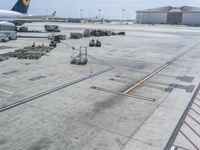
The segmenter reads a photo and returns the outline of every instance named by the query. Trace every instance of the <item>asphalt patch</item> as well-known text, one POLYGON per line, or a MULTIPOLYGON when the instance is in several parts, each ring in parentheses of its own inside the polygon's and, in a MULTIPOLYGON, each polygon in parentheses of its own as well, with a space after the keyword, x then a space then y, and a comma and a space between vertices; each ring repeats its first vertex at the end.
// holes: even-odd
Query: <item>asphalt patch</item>
POLYGON ((179 81, 191 83, 194 79, 194 77, 189 76, 186 76, 182 77, 178 77, 175 79, 181 80, 179 81))
POLYGON ((172 92, 173 90, 173 89, 177 88, 175 89, 180 89, 184 90, 188 93, 192 93, 195 88, 195 86, 194 85, 184 86, 186 85, 174 84, 170 84, 168 88, 165 89, 166 92, 172 92))

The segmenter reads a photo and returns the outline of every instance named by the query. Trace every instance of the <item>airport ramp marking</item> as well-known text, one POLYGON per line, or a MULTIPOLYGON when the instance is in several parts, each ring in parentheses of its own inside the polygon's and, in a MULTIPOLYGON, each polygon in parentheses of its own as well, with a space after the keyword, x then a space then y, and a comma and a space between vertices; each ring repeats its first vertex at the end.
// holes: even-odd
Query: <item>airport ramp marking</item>
POLYGON ((94 73, 82 78, 70 82, 54 88, 48 90, 35 95, 31 96, 30 97, 19 100, 11 104, 5 105, 7 106, 0 107, 0 113, 16 107, 32 101, 40 98, 53 93, 66 88, 70 86, 74 85, 83 81, 90 79, 99 75, 107 72, 115 68, 110 66, 109 67, 98 72, 94 73))
MULTIPOLYGON (((128 88, 121 92, 115 91, 117 90, 108 89, 97 87, 90 87, 97 90, 111 93, 124 96, 131 97, 138 99, 142 99, 148 101, 154 102, 157 100, 155 99, 142 96, 138 96, 133 94, 130 94, 133 90, 139 87, 144 86, 146 81, 147 81, 156 75, 158 75, 158 74, 169 66, 183 58, 184 56, 200 45, 200 43, 197 43, 197 44, 191 47, 185 51, 181 53, 172 59, 168 62, 161 66, 157 69, 147 75, 141 79, 139 80, 135 83, 131 84, 128 88)), ((156 87, 153 85, 150 87, 160 89, 162 90, 162 88, 158 87, 156 87)), ((120 80, 116 80, 116 81, 125 83, 126 81, 120 80)), ((123 77, 121 76, 115 76, 118 77, 123 77)), ((111 79, 114 81, 115 81, 115 79, 111 79)), ((174 77, 177 79, 179 78, 174 77)), ((165 91, 167 91, 166 89, 165 91)))
POLYGON ((123 94, 128 94, 135 89, 145 82, 150 79, 154 76, 156 75, 169 66, 176 62, 182 58, 187 54, 192 51, 192 50, 198 46, 199 46, 200 43, 199 43, 195 45, 189 49, 180 54, 168 62, 166 63, 162 66, 155 70, 151 73, 144 77, 136 83, 135 83, 128 88, 123 91, 123 94))
MULTIPOLYGON (((164 91, 167 89, 159 86, 154 85, 156 84, 150 83, 146 83, 144 84, 139 85, 142 87, 152 88, 153 89, 164 91)), ((121 80, 112 78, 110 79, 109 80, 121 83, 130 83, 130 82, 126 80, 121 80)))
MULTIPOLYGON (((0 113, 16 107, 32 101, 45 96, 53 93, 66 88, 70 86, 74 85, 81 82, 92 78, 107 72, 116 68, 110 64, 109 64, 104 61, 94 57, 90 55, 87 56, 97 61, 106 66, 106 68, 102 70, 95 73, 93 73, 85 77, 83 77, 74 81, 64 84, 63 84, 59 86, 46 91, 40 93, 17 101, 11 104, 5 105, 7 106, 0 107, 0 113)), ((74 49, 72 50, 80 50, 76 48, 73 47, 75 46, 72 46, 66 43, 62 42, 63 44, 72 48, 74 49)))
MULTIPOLYGON (((183 82, 191 83, 194 79, 194 77, 190 76, 175 76, 163 74, 160 73, 155 75, 163 77, 162 76, 164 77, 171 78, 179 80, 183 82)), ((128 70, 132 72, 137 72, 147 74, 149 74, 149 72, 134 70, 128 70)), ((123 78, 131 79, 131 77, 129 77, 123 76, 123 78)))
POLYGON ((121 92, 117 92, 119 91, 104 88, 97 87, 93 86, 92 88, 91 86, 91 89, 95 89, 96 90, 105 92, 119 95, 129 97, 136 99, 147 101, 151 102, 155 102, 156 100, 156 99, 148 97, 136 95, 128 94, 124 94, 121 92))
MULTIPOLYGON (((155 84, 153 85, 157 84, 156 85, 169 86, 171 84, 167 83, 160 82, 154 81, 149 81, 146 83, 155 84)), ((125 78, 129 80, 135 80, 135 79, 130 77, 122 76, 116 75, 118 76, 114 76, 120 78, 125 78)), ((126 81, 130 83, 130 82, 126 80, 126 81)))

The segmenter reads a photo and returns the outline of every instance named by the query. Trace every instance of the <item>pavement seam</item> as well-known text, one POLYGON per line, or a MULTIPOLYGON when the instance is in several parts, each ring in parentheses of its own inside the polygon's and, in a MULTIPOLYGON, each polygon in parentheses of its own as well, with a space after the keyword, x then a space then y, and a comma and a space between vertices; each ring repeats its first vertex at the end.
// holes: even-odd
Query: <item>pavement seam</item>
MULTIPOLYGON (((144 121, 138 129, 131 137, 127 143, 125 144, 124 145, 120 150, 123 150, 130 140, 133 139, 134 135, 138 132, 149 119, 156 111, 161 105, 161 108, 163 103, 171 93, 168 93, 163 99, 162 101, 161 99, 161 101, 158 105, 153 111, 144 121)), ((190 68, 189 70, 188 68, 186 72, 185 70, 185 74, 187 74, 188 71, 192 69, 190 68)), ((181 83, 181 81, 177 81, 177 83, 181 83)), ((176 62, 177 63, 180 61, 176 62)), ((173 63, 172 65, 174 65, 173 63)))
POLYGON ((151 146, 157 148, 157 146, 155 145, 144 141, 136 138, 132 138, 131 140, 133 140, 141 142, 151 146))
MULTIPOLYGON (((35 106, 31 106, 33 107, 43 111, 46 111, 52 114, 53 115, 58 116, 64 119, 64 118, 68 120, 74 121, 75 122, 84 124, 88 126, 97 128, 98 129, 103 130, 116 135, 122 136, 128 138, 132 138, 129 136, 123 135, 119 133, 117 133, 107 129, 94 125, 90 124, 86 122, 75 120, 74 120, 70 118, 59 114, 55 112, 47 111, 49 110, 43 109, 35 106)), ((41 120, 44 120, 51 117, 50 115, 49 117, 47 117, 41 120)))

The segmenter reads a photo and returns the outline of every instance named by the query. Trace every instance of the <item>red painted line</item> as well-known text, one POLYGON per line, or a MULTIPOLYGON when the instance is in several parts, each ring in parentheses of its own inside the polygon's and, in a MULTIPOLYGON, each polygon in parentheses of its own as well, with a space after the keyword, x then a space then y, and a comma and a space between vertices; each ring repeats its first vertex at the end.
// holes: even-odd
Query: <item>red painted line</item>
POLYGON ((181 146, 173 145, 175 147, 185 150, 191 150, 189 149, 185 148, 181 146))
MULTIPOLYGON (((190 111, 192 107, 193 103, 195 100, 198 94, 200 95, 199 92, 200 94, 200 84, 199 84, 196 90, 189 103, 183 114, 180 119, 173 132, 171 136, 164 149, 165 150, 171 150, 172 145, 174 145, 174 143, 177 137, 180 132, 181 128, 184 123, 184 122, 190 111)), ((199 150, 198 148, 197 150, 199 150)))
POLYGON ((195 110, 192 108, 191 109, 191 110, 200 116, 200 113, 195 110))
POLYGON ((200 104, 199 106, 198 104, 194 102, 193 104, 200 108, 200 104))
POLYGON ((196 150, 200 150, 188 137, 180 130, 180 133, 191 143, 189 144, 193 144, 192 145, 196 150))
POLYGON ((200 122, 198 121, 193 117, 189 114, 187 115, 193 120, 200 125, 200 122))
POLYGON ((195 131, 185 120, 184 123, 197 135, 200 139, 200 135, 196 132, 198 131, 195 131))

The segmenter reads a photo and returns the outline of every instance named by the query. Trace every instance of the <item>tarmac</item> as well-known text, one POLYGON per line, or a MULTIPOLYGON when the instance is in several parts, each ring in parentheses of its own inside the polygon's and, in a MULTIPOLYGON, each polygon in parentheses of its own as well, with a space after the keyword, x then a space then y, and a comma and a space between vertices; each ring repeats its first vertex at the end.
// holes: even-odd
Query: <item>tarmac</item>
MULTIPOLYGON (((200 94, 199 89, 200 75, 200 32, 199 27, 174 26, 160 25, 123 25, 101 24, 76 24, 54 23, 60 25, 62 33, 69 37, 70 32, 82 32, 86 29, 102 29, 111 30, 117 32, 122 31, 126 31, 126 36, 93 37, 76 40, 72 40, 68 39, 60 43, 55 49, 38 60, 19 60, 15 58, 11 58, 0 63, 0 150, 137 150, 173 150, 177 149, 196 150, 200 150, 200 94), (71 56, 78 54, 69 45, 79 48, 81 46, 88 46, 91 39, 99 39, 102 43, 102 48, 88 47, 89 63, 84 66, 70 65, 71 56), (135 86, 139 82, 140 84, 127 93, 125 91, 135 86), (166 65, 163 69, 159 70, 159 68, 166 65)), ((13 51, 26 46, 31 46, 35 41, 36 45, 42 44, 48 45, 50 41, 46 38, 19 38, 15 41, 11 41, 7 43, 0 43, 0 54, 13 51)), ((29 29, 38 30, 44 30, 44 23, 31 23, 26 25, 29 29)), ((41 37, 50 35, 50 33, 18 33, 18 35, 25 36, 36 36, 41 37)))

